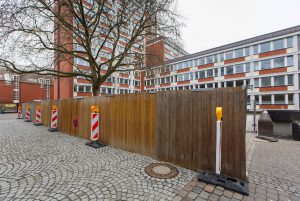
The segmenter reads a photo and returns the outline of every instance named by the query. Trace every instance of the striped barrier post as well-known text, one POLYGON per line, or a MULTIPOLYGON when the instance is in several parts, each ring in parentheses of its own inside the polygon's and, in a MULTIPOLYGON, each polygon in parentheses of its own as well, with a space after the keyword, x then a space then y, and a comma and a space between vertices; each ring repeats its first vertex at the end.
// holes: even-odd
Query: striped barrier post
POLYGON ((37 126, 41 126, 42 124, 42 120, 41 119, 42 115, 40 106, 36 106, 36 117, 34 125, 37 126))
POLYGON ((31 122, 30 115, 30 106, 26 106, 25 120, 24 122, 31 122))
POLYGON ((57 125, 58 127, 58 109, 56 105, 54 105, 52 106, 51 117, 51 128, 48 129, 48 131, 53 132, 57 132, 58 130, 57 125))
POLYGON ((101 144, 98 141, 99 137, 99 133, 100 119, 99 108, 96 106, 92 106, 91 109, 91 129, 90 133, 91 135, 91 141, 86 143, 86 145, 90 146, 94 148, 98 148, 106 146, 107 145, 101 144))
POLYGON ((22 119, 22 106, 20 106, 22 105, 18 106, 18 112, 17 119, 22 119))

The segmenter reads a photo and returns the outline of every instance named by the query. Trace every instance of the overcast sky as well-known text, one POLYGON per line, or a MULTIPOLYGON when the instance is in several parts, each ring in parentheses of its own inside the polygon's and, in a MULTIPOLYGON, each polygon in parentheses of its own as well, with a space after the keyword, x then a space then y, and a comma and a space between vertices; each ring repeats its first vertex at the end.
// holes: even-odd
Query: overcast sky
POLYGON ((186 25, 183 29, 183 37, 185 49, 190 53, 193 53, 212 48, 222 45, 278 30, 298 25, 300 25, 300 0, 179 0, 179 12, 185 17, 184 21, 186 25))

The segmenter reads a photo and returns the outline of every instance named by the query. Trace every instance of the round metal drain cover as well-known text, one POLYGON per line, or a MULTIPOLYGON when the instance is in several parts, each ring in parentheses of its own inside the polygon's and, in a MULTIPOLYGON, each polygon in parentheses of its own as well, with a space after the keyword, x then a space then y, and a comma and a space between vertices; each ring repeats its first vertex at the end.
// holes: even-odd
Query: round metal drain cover
POLYGON ((177 168, 169 164, 163 163, 153 163, 149 165, 145 168, 145 171, 149 176, 161 179, 168 179, 173 178, 177 176, 179 172, 177 168))

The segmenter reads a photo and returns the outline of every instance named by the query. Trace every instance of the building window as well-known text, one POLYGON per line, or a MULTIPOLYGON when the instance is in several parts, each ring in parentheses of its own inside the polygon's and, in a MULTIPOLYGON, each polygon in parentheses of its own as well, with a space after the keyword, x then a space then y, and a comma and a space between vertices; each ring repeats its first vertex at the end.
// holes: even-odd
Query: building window
POLYGON ((230 82, 226 82, 227 87, 233 87, 233 81, 228 81, 230 82))
POLYGON ((228 52, 225 53, 226 60, 233 59, 233 51, 230 51, 228 52))
POLYGON ((271 86, 271 77, 263 77, 265 78, 261 78, 261 87, 266 87, 271 86))
POLYGON ((253 48, 253 52, 255 55, 258 54, 259 50, 258 48, 260 47, 258 45, 254 45, 253 48))
POLYGON ((262 104, 271 104, 272 103, 271 99, 271 95, 263 95, 261 96, 262 98, 262 104))
POLYGON ((262 60, 261 63, 261 70, 268 69, 272 68, 271 67, 271 59, 266 59, 268 60, 262 60))
POLYGON ((207 62, 205 63, 210 64, 208 63, 213 63, 213 56, 209 56, 207 57, 206 58, 206 59, 207 62))
POLYGON ((294 64, 293 56, 288 56, 287 59, 287 66, 293 66, 294 64))
POLYGON ((255 71, 260 70, 259 62, 257 61, 255 61, 254 64, 254 69, 257 70, 255 71))
POLYGON ((222 67, 220 68, 221 74, 221 76, 224 76, 224 67, 222 67))
POLYGON ((84 92, 84 86, 82 85, 78 85, 78 92, 84 92))
POLYGON ((233 66, 227 66, 226 69, 226 75, 233 74, 234 73, 233 68, 233 66))
POLYGON ((257 88, 259 87, 259 78, 255 78, 254 81, 254 87, 257 88))
POLYGON ((293 37, 289 37, 288 39, 287 37, 287 48, 292 48, 293 46, 293 37))
POLYGON ((281 57, 273 59, 274 64, 274 68, 282 67, 286 66, 284 64, 284 57, 281 57))
POLYGON ((294 94, 288 94, 288 104, 292 104, 290 105, 294 104, 294 100, 293 97, 294 99, 294 94))
POLYGON ((237 80, 236 83, 236 87, 241 86, 245 85, 244 84, 244 81, 242 80, 237 80))
POLYGON ((237 64, 239 65, 235 65, 235 73, 243 73, 244 71, 243 67, 244 69, 244 65, 242 64, 237 64))
POLYGON ((259 97, 258 95, 255 95, 255 102, 256 104, 260 104, 259 97))
POLYGON ((249 56, 250 54, 250 47, 246 47, 245 50, 245 56, 249 56))
POLYGON ((207 69, 207 77, 213 77, 213 69, 209 69, 208 71, 207 69))
POLYGON ((214 76, 217 77, 218 75, 218 68, 215 68, 214 71, 214 76))
POLYGON ((275 97, 274 98, 275 104, 285 104, 285 95, 283 94, 277 94, 273 96, 275 97))
POLYGON ((289 75, 287 76, 288 80, 288 85, 294 85, 294 75, 289 75))
POLYGON ((281 76, 275 76, 274 79, 274 86, 281 86, 285 85, 285 76, 283 75, 281 76))
POLYGON ((271 50, 271 43, 269 42, 265 43, 264 43, 260 45, 261 49, 260 53, 261 51, 261 53, 268 52, 271 50))
POLYGON ((273 50, 277 50, 285 48, 284 47, 284 40, 282 39, 277 40, 273 41, 273 50))
POLYGON ((250 72, 250 63, 246 63, 245 66, 245 72, 250 72))
POLYGON ((244 56, 243 52, 243 48, 235 50, 235 58, 243 57, 244 56))
POLYGON ((208 83, 207 86, 207 88, 213 88, 213 83, 208 83))

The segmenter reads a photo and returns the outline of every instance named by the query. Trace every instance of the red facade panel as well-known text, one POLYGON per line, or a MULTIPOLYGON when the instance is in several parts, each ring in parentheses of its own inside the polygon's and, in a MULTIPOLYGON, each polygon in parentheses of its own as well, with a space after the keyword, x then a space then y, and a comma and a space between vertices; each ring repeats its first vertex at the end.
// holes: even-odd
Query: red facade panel
POLYGON ((245 73, 239 73, 237 74, 225 75, 224 78, 227 79, 238 78, 245 77, 245 73))
POLYGON ((228 64, 233 63, 241 62, 245 61, 245 57, 242 57, 233 59, 226 60, 225 59, 224 64, 228 64))
POLYGON ((287 91, 288 89, 288 87, 286 86, 276 86, 272 87, 267 87, 259 88, 260 93, 261 92, 276 91, 287 91))
POLYGON ((214 67, 214 64, 212 63, 208 64, 198 66, 198 69, 202 69, 212 67, 214 67))
POLYGON ((198 79, 198 82, 204 82, 213 81, 214 79, 214 77, 208 77, 210 78, 206 78, 198 79))
POLYGON ((285 54, 287 53, 287 49, 279 49, 281 50, 276 50, 268 52, 262 53, 259 54, 259 58, 269 57, 272 56, 276 55, 285 54))
POLYGON ((287 68, 285 67, 281 67, 283 68, 279 68, 271 69, 261 70, 259 71, 259 75, 270 74, 276 73, 287 72, 287 68))
POLYGON ((260 105, 260 109, 288 109, 288 105, 260 105))

